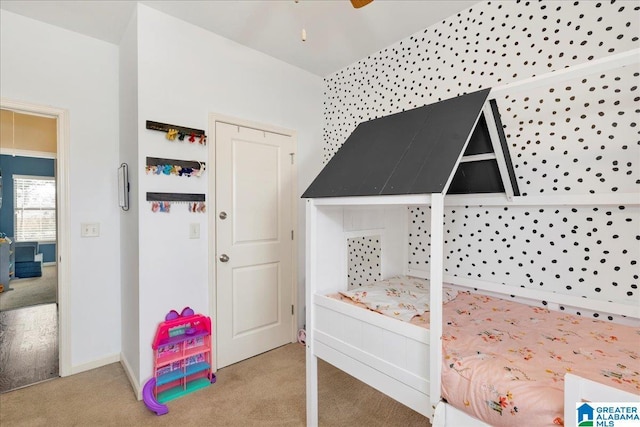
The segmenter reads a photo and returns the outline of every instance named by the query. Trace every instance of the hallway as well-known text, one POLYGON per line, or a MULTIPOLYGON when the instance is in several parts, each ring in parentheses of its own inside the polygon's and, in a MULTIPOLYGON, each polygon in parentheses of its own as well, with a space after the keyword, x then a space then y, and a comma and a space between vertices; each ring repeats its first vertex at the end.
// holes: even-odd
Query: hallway
POLYGON ((59 376, 58 347, 57 304, 44 304, 23 308, 0 312, 0 393, 2 393, 59 376))

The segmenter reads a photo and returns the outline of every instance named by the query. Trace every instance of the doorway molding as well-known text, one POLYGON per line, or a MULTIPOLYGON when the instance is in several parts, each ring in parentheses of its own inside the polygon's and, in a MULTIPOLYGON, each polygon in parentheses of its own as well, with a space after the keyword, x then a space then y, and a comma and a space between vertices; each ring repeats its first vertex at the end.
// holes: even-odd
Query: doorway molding
POLYGON ((59 376, 64 377, 72 374, 71 365, 71 351, 70 312, 69 308, 70 296, 69 274, 70 270, 70 253, 69 246, 70 238, 69 179, 68 168, 70 143, 69 138, 69 111, 66 109, 14 100, 6 98, 0 98, 0 108, 26 114, 43 116, 57 119, 56 189, 57 193, 57 255, 58 295, 59 365, 59 376))
MULTIPOLYGON (((291 137, 294 143, 295 151, 292 168, 292 225, 294 236, 292 247, 292 299, 291 303, 295 312, 298 313, 298 277, 297 273, 298 267, 298 215, 297 160, 297 131, 290 129, 211 112, 208 115, 208 164, 216 165, 216 124, 221 123, 273 133, 291 137)), ((213 165, 209 170, 208 177, 208 195, 209 203, 207 216, 208 228, 208 252, 209 256, 208 269, 209 312, 218 314, 216 310, 217 298, 217 275, 216 228, 216 178, 215 169, 213 165)), ((291 342, 295 342, 297 338, 297 322, 295 316, 292 321, 291 342)), ((217 332, 214 336, 214 345, 217 350, 217 332)), ((217 369, 217 360, 214 360, 214 369, 217 369)), ((214 321, 217 329, 217 317, 214 321)))

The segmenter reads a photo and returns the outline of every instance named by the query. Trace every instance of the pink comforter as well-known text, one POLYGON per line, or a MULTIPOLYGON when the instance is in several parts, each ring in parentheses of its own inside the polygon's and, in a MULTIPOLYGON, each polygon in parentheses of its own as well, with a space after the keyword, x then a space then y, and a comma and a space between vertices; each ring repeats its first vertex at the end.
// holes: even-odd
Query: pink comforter
MULTIPOLYGON (((494 426, 550 426, 563 425, 564 400, 564 374, 569 373, 640 395, 640 329, 562 313, 483 295, 460 292, 454 300, 443 306, 443 348, 442 395, 451 404, 461 410, 494 426)), ((411 323, 421 327, 429 328, 428 312, 424 315, 411 318, 411 323)), ((329 296, 368 309, 363 305, 339 294, 329 296)))
POLYGON ((547 310, 500 299, 465 292, 444 306, 442 394, 445 399, 454 406, 494 426, 512 426, 517 425, 544 426, 563 425, 563 376, 570 373, 640 395, 640 329, 547 310))

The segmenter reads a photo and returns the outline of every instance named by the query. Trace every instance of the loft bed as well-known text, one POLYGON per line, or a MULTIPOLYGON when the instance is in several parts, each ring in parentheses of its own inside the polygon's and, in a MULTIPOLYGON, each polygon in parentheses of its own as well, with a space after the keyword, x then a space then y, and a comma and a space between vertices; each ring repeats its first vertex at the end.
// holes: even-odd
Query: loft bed
MULTIPOLYGON (((318 421, 317 358, 324 360, 431 419, 433 425, 488 425, 442 401, 443 281, 478 292, 538 303, 542 299, 551 307, 561 305, 620 315, 637 326, 640 318, 640 306, 590 300, 553 293, 502 285, 443 274, 443 223, 445 196, 456 193, 464 197, 479 193, 505 193, 504 204, 525 202, 519 193, 495 98, 581 76, 638 63, 638 49, 498 88, 483 90, 360 124, 301 197, 307 198, 306 217, 307 222, 306 305, 307 425, 314 426, 318 421), (378 273, 372 276, 384 278, 405 274, 429 279, 429 329, 423 328, 339 301, 328 296, 349 288, 349 240, 361 238, 374 239, 379 245, 378 273), (409 269, 408 260, 408 207, 430 207, 430 268, 428 272, 409 269)), ((599 400, 616 392, 619 401, 639 401, 640 397, 571 374, 564 381, 564 423, 576 418, 574 402, 599 400)))

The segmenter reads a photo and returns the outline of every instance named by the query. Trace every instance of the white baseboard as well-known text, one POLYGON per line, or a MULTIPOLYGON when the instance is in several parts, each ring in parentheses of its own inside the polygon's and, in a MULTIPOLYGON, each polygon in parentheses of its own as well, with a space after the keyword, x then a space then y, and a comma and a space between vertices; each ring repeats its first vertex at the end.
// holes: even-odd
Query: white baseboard
POLYGON ((71 375, 77 374, 83 372, 98 368, 110 364, 115 363, 120 361, 120 355, 115 354, 97 360, 80 365, 72 366, 71 369, 71 375))
POLYGON ((121 353, 120 358, 120 362, 128 378, 133 390, 135 396, 138 401, 142 400, 142 389, 131 367, 124 354, 121 353))
POLYGON ((58 264, 54 261, 52 262, 43 262, 42 265, 44 267, 54 266, 58 264))

